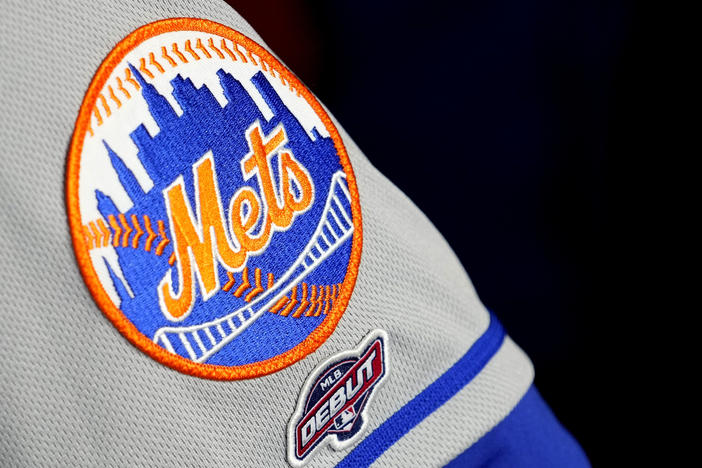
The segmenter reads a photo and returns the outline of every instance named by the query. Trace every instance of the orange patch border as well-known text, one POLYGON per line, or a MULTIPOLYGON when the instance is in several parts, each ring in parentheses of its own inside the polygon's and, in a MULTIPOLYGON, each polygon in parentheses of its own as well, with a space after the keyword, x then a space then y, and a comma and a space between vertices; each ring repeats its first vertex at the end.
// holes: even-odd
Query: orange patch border
POLYGON ((224 25, 207 20, 190 18, 172 18, 148 24, 135 30, 118 43, 103 61, 95 74, 81 105, 69 149, 66 176, 66 201, 73 246, 81 273, 96 303, 121 334, 139 349, 160 363, 186 374, 213 380, 235 380, 252 378, 270 374, 289 366, 315 351, 333 332, 347 306, 356 281, 362 249, 362 223, 359 196, 354 173, 341 138, 334 124, 312 93, 275 57, 252 39, 224 25), (86 134, 89 130, 91 116, 104 86, 115 68, 129 52, 146 40, 164 33, 174 31, 191 31, 215 34, 241 44, 275 66, 277 71, 297 89, 314 110, 331 136, 345 174, 352 200, 351 205, 354 228, 351 253, 347 270, 337 302, 320 325, 303 341, 291 349, 279 355, 260 362, 236 366, 226 366, 196 363, 181 356, 168 352, 139 331, 113 303, 105 291, 92 265, 80 215, 78 190, 79 186, 80 159, 86 134))

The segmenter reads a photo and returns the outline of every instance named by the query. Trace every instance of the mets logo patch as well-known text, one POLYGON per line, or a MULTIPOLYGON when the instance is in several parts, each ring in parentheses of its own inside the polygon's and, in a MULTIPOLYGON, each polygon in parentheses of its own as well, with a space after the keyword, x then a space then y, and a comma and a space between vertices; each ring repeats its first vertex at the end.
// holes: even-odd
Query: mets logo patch
POLYGON ((289 423, 288 430, 288 461, 293 466, 303 466, 314 449, 328 443, 336 450, 345 449, 357 441, 365 426, 364 415, 373 393, 381 384, 387 372, 387 334, 381 330, 375 330, 366 337, 356 350, 341 353, 332 357, 317 367, 308 378, 301 392, 296 410, 289 423))
POLYGON ((328 115, 307 88, 269 52, 249 38, 225 26, 205 20, 181 18, 154 22, 131 33, 112 50, 98 69, 81 106, 68 156, 66 198, 74 248, 82 274, 99 307, 122 334, 152 358, 184 373, 217 380, 250 378, 281 370, 314 351, 329 337, 345 310, 356 280, 362 246, 361 213, 354 175, 341 138, 328 115))

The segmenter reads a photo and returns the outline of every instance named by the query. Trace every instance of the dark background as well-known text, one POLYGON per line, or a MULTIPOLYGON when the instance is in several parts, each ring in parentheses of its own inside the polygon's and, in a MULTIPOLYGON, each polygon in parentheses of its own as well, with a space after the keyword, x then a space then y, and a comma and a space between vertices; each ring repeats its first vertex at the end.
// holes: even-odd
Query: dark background
POLYGON ((631 457, 621 446, 633 397, 625 385, 631 354, 627 351, 624 324, 642 314, 633 289, 638 248, 633 227, 646 203, 639 195, 637 164, 647 145, 641 133, 643 85, 637 68, 642 60, 638 12, 631 2, 554 1, 430 2, 329 1, 231 1, 232 6, 257 30, 266 42, 330 109, 376 167, 409 196, 446 237, 467 270, 483 302, 498 315, 512 337, 528 354, 536 366, 536 384, 559 418, 579 441, 595 466, 631 457), (437 177, 428 178, 430 164, 444 167, 437 177))

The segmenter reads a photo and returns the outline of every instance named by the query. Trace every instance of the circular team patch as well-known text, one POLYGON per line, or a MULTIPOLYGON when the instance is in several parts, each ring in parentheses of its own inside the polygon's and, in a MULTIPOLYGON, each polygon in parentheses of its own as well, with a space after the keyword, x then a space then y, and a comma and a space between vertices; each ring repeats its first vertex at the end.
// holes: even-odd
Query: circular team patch
POLYGON ((314 351, 329 337, 345 310, 355 282, 361 251, 361 215, 355 178, 339 134, 325 111, 306 87, 270 53, 249 38, 225 26, 205 20, 181 18, 161 21, 141 27, 122 40, 101 64, 82 103, 68 157, 66 198, 74 247, 83 276, 98 305, 119 331, 152 358, 182 372, 211 379, 239 379, 259 376, 282 369, 314 351))

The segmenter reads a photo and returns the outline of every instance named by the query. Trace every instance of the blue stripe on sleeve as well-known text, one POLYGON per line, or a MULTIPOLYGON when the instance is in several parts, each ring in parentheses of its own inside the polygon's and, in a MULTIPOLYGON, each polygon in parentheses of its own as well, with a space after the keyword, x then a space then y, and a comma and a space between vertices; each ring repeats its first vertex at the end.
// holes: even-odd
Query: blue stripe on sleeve
POLYGON ((433 412, 439 408, 469 383, 483 368, 498 350, 503 342, 505 336, 504 329, 496 318, 491 313, 489 326, 485 332, 452 367, 395 413, 370 434, 343 459, 337 466, 342 467, 350 467, 369 466, 391 446, 433 412))
POLYGON ((539 394, 533 384, 523 398, 506 418, 468 449, 448 464, 445 468, 482 467, 498 468, 525 467, 544 467, 585 468, 590 466, 587 457, 576 441, 560 424, 539 394))

